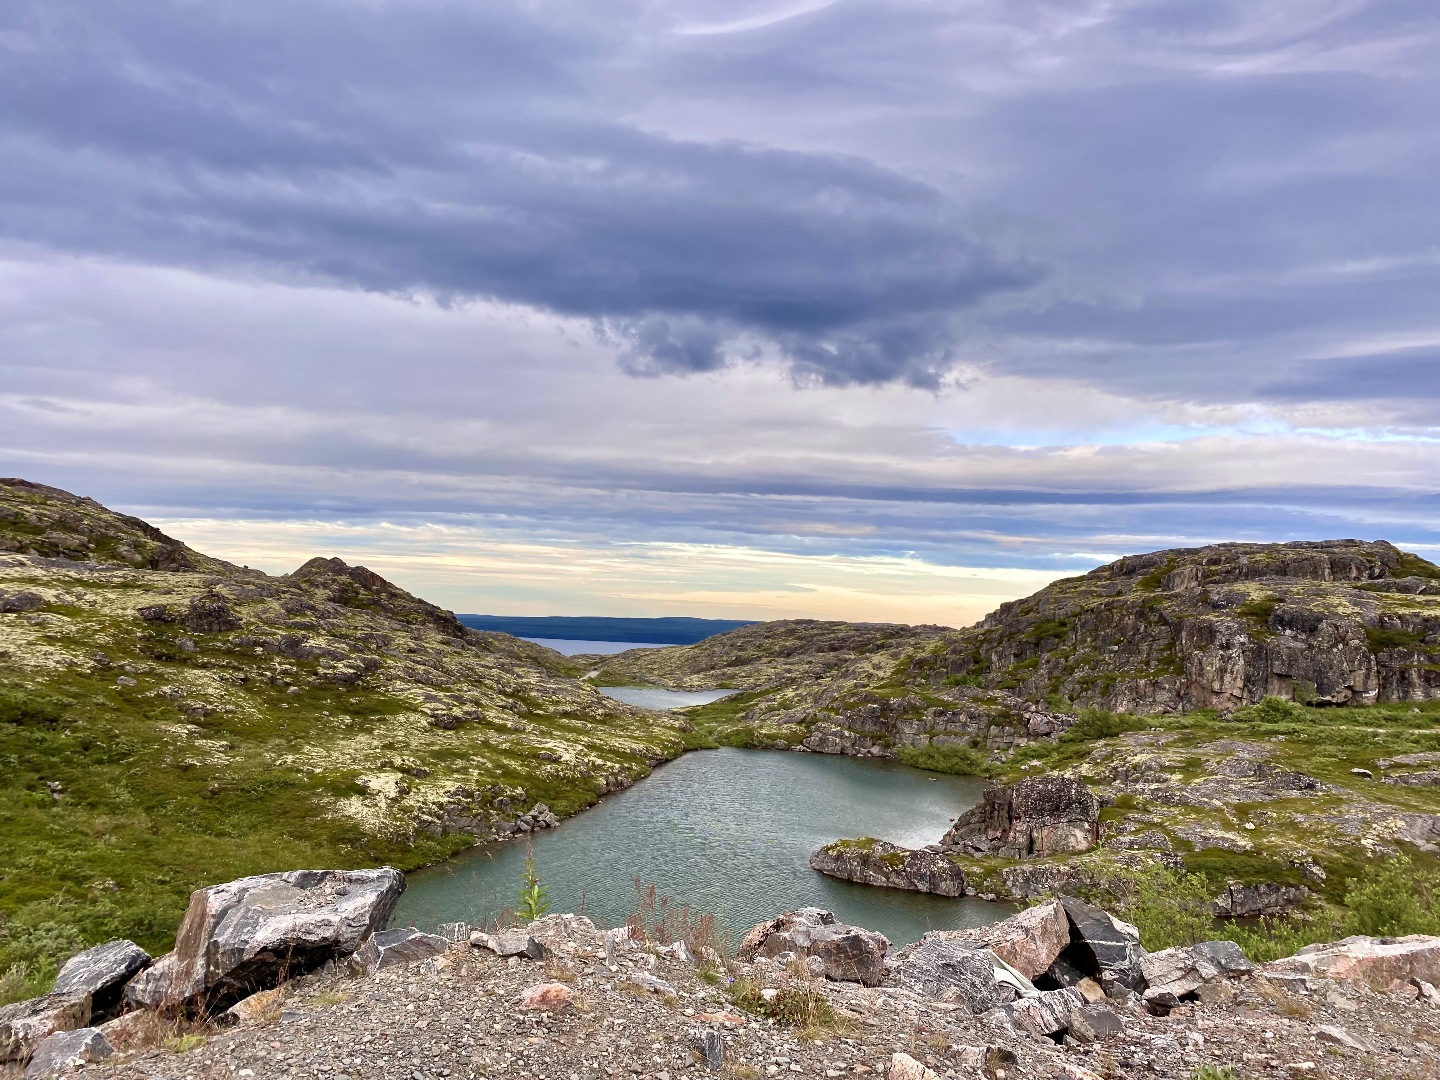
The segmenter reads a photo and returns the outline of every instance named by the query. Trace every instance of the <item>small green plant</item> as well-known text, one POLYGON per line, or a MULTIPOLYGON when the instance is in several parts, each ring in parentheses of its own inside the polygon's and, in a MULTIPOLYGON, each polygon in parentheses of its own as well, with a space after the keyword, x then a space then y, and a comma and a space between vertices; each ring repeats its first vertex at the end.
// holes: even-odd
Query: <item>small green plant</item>
POLYGON ((1100 905, 1136 927, 1146 948, 1152 951, 1209 940, 1216 936, 1212 902, 1215 890, 1203 876, 1172 871, 1157 863, 1135 874, 1109 897, 1103 898, 1100 905))
POLYGON ((1218 1065, 1207 1063, 1195 1067, 1188 1075, 1188 1080, 1239 1080, 1239 1075, 1233 1065, 1218 1065))
POLYGON ((191 1032, 179 1034, 165 1040, 164 1048, 175 1054, 181 1054, 186 1053, 204 1044, 205 1040, 203 1035, 191 1032))
POLYGON ((533 851, 527 848, 520 900, 515 913, 518 920, 529 923, 548 914, 550 904, 547 891, 540 879, 534 862, 533 851))
POLYGON ((1376 652, 1394 648, 1414 649, 1423 644, 1424 637, 1421 633, 1400 629, 1377 627, 1366 627, 1366 636, 1371 649, 1376 652))

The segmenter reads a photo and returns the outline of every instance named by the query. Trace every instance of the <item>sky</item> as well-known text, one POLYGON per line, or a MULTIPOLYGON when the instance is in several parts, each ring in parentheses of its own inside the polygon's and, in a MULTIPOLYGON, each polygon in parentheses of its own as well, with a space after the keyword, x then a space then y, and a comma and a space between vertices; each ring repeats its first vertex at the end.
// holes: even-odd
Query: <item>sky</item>
POLYGON ((964 625, 999 603, 1127 553, 1218 542, 1377 537, 1440 558, 1440 10, 1433 0, 672 0, 257 0, 225 5, 194 0, 11 0, 0 22, 0 472, 66 488, 156 522, 204 551, 280 573, 316 554, 340 554, 454 610, 491 613, 846 618, 964 625))

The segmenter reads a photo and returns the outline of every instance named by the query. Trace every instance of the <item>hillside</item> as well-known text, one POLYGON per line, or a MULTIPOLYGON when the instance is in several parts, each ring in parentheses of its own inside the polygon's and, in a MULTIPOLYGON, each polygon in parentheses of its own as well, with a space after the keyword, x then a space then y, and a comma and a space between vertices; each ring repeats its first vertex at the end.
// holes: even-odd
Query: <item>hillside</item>
POLYGON ((205 556, 140 521, 56 489, 0 480, 0 759, 6 774, 0 809, 0 974, 17 962, 40 963, 78 942, 123 935, 160 945, 197 883, 299 865, 421 864, 504 830, 539 802, 563 816, 681 751, 680 724, 621 705, 572 677, 579 669, 556 653, 505 635, 478 632, 368 570, 334 559, 314 558, 289 575, 273 577, 205 556))

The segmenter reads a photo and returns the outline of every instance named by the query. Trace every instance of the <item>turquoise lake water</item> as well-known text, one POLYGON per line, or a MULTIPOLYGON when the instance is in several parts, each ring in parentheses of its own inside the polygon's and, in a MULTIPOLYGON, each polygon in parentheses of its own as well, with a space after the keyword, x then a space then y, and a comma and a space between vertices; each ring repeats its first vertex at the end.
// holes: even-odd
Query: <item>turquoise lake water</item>
MULTIPOLYGON (((636 881, 654 885, 675 904, 713 914, 735 941, 751 926, 786 909, 812 905, 834 910, 840 919, 883 932, 896 944, 916 940, 927 930, 978 926, 999 920, 1015 910, 1006 905, 858 885, 825 877, 807 866, 812 851, 835 839, 868 835, 916 848, 939 839, 953 818, 979 801, 984 781, 927 773, 888 760, 728 748, 691 752, 554 829, 535 833, 532 852, 555 912, 584 911, 603 925, 619 925, 637 909, 636 881)), ((441 922, 485 923, 516 903, 526 850, 523 841, 481 845, 441 865, 413 873, 396 915, 397 924, 430 928, 441 922)))

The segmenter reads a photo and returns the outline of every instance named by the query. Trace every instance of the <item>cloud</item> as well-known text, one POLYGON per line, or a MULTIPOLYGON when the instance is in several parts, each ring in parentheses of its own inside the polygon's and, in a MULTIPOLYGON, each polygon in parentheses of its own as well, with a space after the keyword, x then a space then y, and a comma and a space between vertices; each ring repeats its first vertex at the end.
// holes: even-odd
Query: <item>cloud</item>
POLYGON ((67 250, 196 267, 241 268, 392 293, 497 300, 606 323, 625 344, 627 369, 638 374, 705 372, 732 362, 746 339, 767 341, 804 376, 835 383, 938 380, 958 339, 956 316, 993 294, 1029 287, 1044 276, 1039 262, 1001 253, 972 233, 960 208, 932 187, 855 156, 727 142, 699 142, 643 131, 586 105, 558 69, 600 60, 577 28, 536 25, 520 8, 471 17, 457 7, 404 4, 346 9, 343 30, 327 3, 257 4, 231 21, 155 0, 116 8, 21 4, 32 47, 11 50, 0 70, 0 91, 9 103, 0 126, 8 163, 0 191, 12 237, 67 250), (539 62, 522 74, 487 35, 520 42, 539 62), (455 37, 479 47, 462 71, 455 37), (254 66, 237 66, 232 50, 249 48, 254 66), (441 76, 418 76, 427 57, 444 71, 441 76))

